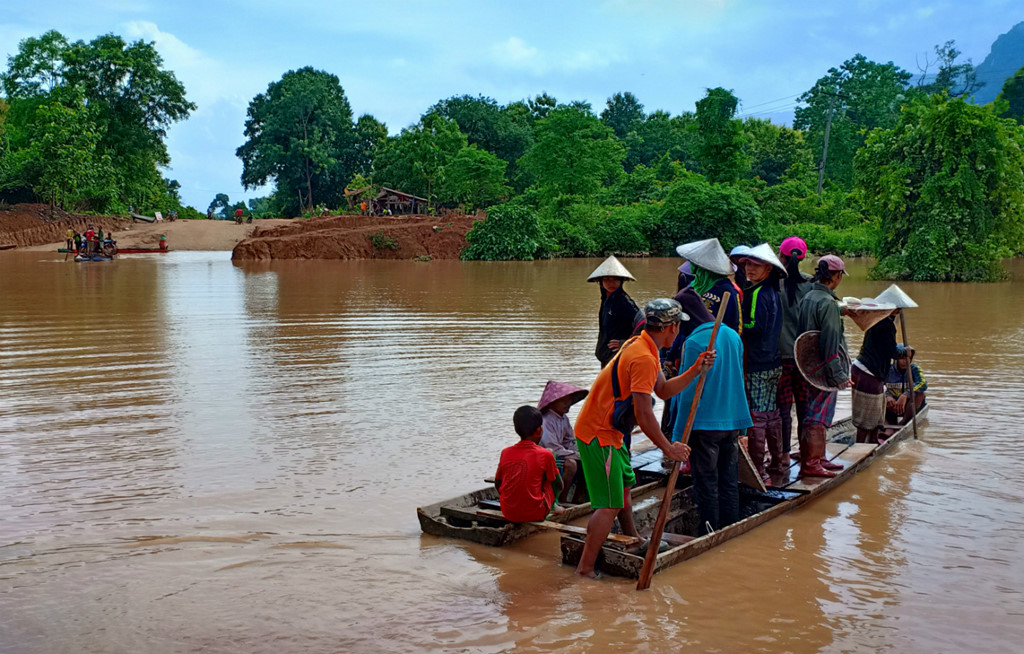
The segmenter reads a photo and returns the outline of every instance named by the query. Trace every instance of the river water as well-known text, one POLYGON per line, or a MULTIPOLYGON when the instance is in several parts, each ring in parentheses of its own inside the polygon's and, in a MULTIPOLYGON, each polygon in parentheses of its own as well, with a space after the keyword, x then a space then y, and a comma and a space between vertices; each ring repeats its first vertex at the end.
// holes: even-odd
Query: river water
MULTIPOLYGON (((923 306, 908 313, 910 337, 929 382, 932 413, 919 441, 907 443, 835 491, 734 541, 655 577, 652 590, 638 594, 627 580, 581 581, 558 562, 558 537, 545 533, 509 548, 495 549, 420 535, 414 508, 481 487, 503 447, 516 442, 510 418, 517 405, 536 402, 547 378, 589 385, 598 368, 592 355, 599 290, 584 281, 598 260, 497 263, 371 261, 232 264, 227 253, 140 255, 105 264, 72 264, 44 252, 0 254, 0 652, 214 652, 605 651, 792 651, 1017 651, 1024 636, 1024 487, 1020 441, 1024 419, 1024 262, 1009 263, 1017 281, 987 285, 902 285, 923 306)), ((638 303, 674 291, 676 259, 626 260, 639 282, 626 286, 638 303)), ((866 264, 854 262, 839 295, 873 296, 887 284, 865 281, 866 264)), ((853 351, 859 346, 860 330, 846 323, 853 351)))

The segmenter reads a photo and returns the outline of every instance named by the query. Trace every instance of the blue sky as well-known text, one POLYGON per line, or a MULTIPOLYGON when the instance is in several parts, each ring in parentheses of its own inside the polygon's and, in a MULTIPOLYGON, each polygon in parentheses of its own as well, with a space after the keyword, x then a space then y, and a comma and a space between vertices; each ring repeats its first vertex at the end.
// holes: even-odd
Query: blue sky
POLYGON ((240 145, 247 103, 286 71, 308 65, 337 74, 356 114, 370 113, 386 123, 393 134, 413 122, 436 100, 463 93, 488 95, 503 103, 547 92, 562 101, 587 100, 599 111, 608 97, 618 91, 633 91, 648 110, 691 111, 707 87, 730 87, 741 100, 741 114, 789 121, 796 98, 829 69, 859 52, 876 61, 892 61, 913 72, 935 45, 954 38, 964 55, 981 64, 995 38, 1024 19, 1024 4, 1017 0, 989 0, 936 2, 719 0, 459 1, 362 1, 357 3, 318 1, 88 0, 13 2, 0 14, 0 52, 5 58, 16 51, 19 40, 56 28, 71 39, 90 39, 107 32, 155 42, 168 68, 175 72, 199 107, 189 120, 171 127, 168 143, 173 165, 167 174, 181 183, 183 200, 203 210, 217 192, 226 192, 234 200, 265 194, 267 190, 243 191, 240 182, 241 165, 233 152, 240 145))

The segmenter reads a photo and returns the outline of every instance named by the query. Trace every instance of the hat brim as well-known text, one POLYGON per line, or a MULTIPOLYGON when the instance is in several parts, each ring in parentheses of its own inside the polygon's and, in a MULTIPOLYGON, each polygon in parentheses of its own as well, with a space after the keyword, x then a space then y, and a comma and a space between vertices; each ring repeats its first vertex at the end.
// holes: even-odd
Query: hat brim
POLYGON ((567 397, 570 398, 570 405, 576 404, 586 398, 590 391, 583 389, 579 389, 575 391, 548 399, 538 404, 538 410, 542 412, 553 403, 567 397))

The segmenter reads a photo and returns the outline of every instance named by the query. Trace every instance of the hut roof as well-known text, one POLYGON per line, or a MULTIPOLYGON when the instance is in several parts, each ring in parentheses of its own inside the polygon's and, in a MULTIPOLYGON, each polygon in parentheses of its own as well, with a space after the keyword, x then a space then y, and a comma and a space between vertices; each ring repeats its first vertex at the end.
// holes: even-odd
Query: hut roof
POLYGON ((381 187, 381 191, 384 193, 396 195, 403 199, 415 199, 424 202, 429 202, 426 198, 419 197, 409 193, 398 190, 385 187, 381 187))

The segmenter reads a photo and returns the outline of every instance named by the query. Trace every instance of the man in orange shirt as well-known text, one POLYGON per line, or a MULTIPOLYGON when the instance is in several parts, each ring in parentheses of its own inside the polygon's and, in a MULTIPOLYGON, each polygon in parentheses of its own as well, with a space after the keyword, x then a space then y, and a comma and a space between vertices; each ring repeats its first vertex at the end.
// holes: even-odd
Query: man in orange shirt
POLYGON ((613 421, 622 410, 623 403, 631 399, 635 423, 652 442, 670 459, 687 460, 690 448, 682 443, 671 443, 663 433, 653 411, 652 393, 665 400, 679 393, 693 381, 702 369, 711 369, 715 356, 714 351, 701 354, 691 368, 671 379, 666 379, 660 366, 659 349, 669 347, 680 332, 680 322, 691 319, 674 299, 656 299, 647 304, 644 311, 647 321, 641 334, 624 343, 616 356, 598 375, 576 421, 575 429, 584 475, 594 511, 588 523, 584 549, 576 571, 578 575, 597 578, 593 566, 617 516, 626 535, 639 536, 633 519, 630 491, 636 480, 630 461, 630 453, 623 445, 624 432, 631 432, 633 421, 628 419, 613 421))

